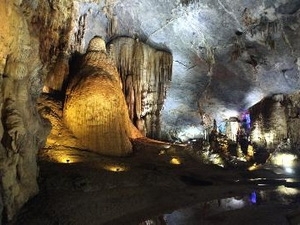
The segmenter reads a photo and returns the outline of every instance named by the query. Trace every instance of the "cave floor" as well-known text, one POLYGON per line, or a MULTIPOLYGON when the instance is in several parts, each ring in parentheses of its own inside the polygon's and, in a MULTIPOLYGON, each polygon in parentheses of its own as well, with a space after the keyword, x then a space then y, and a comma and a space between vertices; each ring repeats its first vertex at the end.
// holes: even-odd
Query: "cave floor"
POLYGON ((140 225, 161 224, 183 225, 192 224, 281 224, 299 224, 298 218, 300 202, 299 201, 298 182, 289 183, 287 178, 296 178, 296 175, 277 174, 269 170, 263 169, 248 171, 246 167, 232 168, 223 168, 213 165, 203 164, 190 155, 183 146, 168 146, 164 145, 138 142, 135 146, 134 154, 128 157, 121 158, 101 156, 90 152, 60 146, 50 149, 42 149, 39 155, 40 176, 39 177, 40 193, 29 201, 22 209, 10 225, 98 225, 105 224, 109 225, 128 224, 140 225), (260 200, 268 197, 264 193, 273 193, 268 201, 260 201, 249 203, 249 196, 255 192, 260 200), (241 202, 241 198, 243 203, 248 202, 244 207, 237 207, 241 202), (292 190, 297 193, 290 194, 288 190, 292 190), (284 194, 278 192, 279 188, 284 194))

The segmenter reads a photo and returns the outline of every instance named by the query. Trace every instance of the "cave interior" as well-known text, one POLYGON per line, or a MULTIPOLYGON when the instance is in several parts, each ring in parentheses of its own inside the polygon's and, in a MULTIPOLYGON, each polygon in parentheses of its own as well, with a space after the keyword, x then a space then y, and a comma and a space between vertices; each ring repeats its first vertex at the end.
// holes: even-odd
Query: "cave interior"
POLYGON ((300 223, 300 146, 300 0, 237 0, 234 4, 227 0, 39 0, 0 1, 1 40, 0 45, 1 98, 0 149, 0 225, 34 225, 131 224, 135 225, 238 224, 263 224, 294 225, 300 223))

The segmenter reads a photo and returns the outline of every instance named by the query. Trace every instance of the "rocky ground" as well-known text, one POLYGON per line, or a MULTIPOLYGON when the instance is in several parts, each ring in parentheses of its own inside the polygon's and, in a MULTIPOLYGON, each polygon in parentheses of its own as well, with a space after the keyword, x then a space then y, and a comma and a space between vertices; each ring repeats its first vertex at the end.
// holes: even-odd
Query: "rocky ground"
MULTIPOLYGON (((288 190, 287 176, 283 174, 277 174, 269 170, 262 169, 249 172, 246 167, 238 168, 223 168, 213 165, 204 164, 192 157, 184 146, 162 144, 145 140, 138 140, 135 144, 135 150, 132 156, 124 158, 106 157, 77 149, 58 147, 54 149, 42 149, 39 156, 40 175, 39 179, 40 193, 25 205, 14 221, 9 225, 78 225, 87 224, 92 225, 109 224, 113 225, 124 224, 142 225, 147 224, 264 224, 297 224, 288 222, 288 218, 296 218, 297 210, 300 205, 297 201, 297 194, 289 201, 272 200, 268 203, 256 204, 251 206, 225 212, 219 210, 218 213, 213 213, 217 207, 213 202, 221 199, 239 196, 247 196, 254 191, 272 191, 280 187, 288 190), (174 216, 174 210, 186 209, 185 218, 174 216), (187 213, 187 206, 194 209, 193 215, 187 213)), ((297 182, 289 184, 294 188, 298 186, 297 182)))
MULTIPOLYGON (((219 154, 210 152, 208 143, 202 141, 173 144, 156 141, 144 138, 133 141, 133 154, 127 157, 110 157, 82 150, 83 148, 75 137, 64 125, 62 119, 61 103, 45 96, 39 108, 42 115, 51 121, 52 129, 48 137, 45 148, 41 149, 38 155, 39 175, 39 194, 29 201, 9 225, 104 225, 145 225, 166 224, 170 225, 205 224, 298 224, 290 221, 296 220, 299 206, 299 182, 296 178, 298 173, 288 175, 280 168, 273 169, 270 165, 262 165, 254 170, 247 170, 252 164, 251 160, 246 161, 239 157, 231 157, 228 151, 221 158, 219 154), (249 202, 249 195, 255 191, 259 199, 265 199, 258 204, 249 202)), ((220 141, 220 150, 224 143, 220 141)))

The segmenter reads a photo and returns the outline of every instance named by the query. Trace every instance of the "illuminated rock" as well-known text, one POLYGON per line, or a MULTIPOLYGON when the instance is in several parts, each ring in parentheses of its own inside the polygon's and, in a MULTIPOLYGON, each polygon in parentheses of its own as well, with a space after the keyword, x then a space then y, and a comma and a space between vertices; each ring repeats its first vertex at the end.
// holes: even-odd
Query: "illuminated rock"
POLYGON ((252 107, 250 111, 252 115, 251 114, 251 119, 253 116, 253 124, 251 134, 251 141, 262 147, 273 148, 289 136, 287 132, 288 128, 287 103, 287 97, 281 94, 277 94, 269 98, 266 98, 262 101, 252 107))
POLYGON ((161 51, 132 38, 121 37, 113 40, 110 45, 110 53, 116 64, 122 79, 123 89, 129 110, 130 117, 139 130, 148 137, 155 138, 160 138, 160 116, 166 95, 167 88, 171 80, 172 72, 172 54, 165 51, 161 51))
POLYGON ((30 29, 27 23, 24 14, 18 8, 20 1, 0 1, 0 12, 1 16, 0 21, 3 27, 1 32, 0 51, 1 95, 0 99, 1 111, 0 134, 1 141, 0 148, 0 223, 12 220, 14 216, 23 205, 32 197, 37 194, 39 190, 37 181, 38 169, 36 158, 37 152, 44 144, 50 125, 42 121, 35 106, 36 100, 39 94, 40 86, 40 72, 41 64, 39 58, 39 44, 35 38, 30 34, 30 29))
POLYGON ((72 80, 67 89, 67 94, 64 109, 64 120, 67 126, 88 150, 107 155, 122 156, 129 155, 132 151, 132 147, 130 139, 142 136, 131 122, 128 114, 128 110, 122 90, 119 75, 115 66, 106 53, 105 47, 105 43, 100 37, 94 37, 91 41, 86 54, 83 59, 82 66, 79 72, 72 80))

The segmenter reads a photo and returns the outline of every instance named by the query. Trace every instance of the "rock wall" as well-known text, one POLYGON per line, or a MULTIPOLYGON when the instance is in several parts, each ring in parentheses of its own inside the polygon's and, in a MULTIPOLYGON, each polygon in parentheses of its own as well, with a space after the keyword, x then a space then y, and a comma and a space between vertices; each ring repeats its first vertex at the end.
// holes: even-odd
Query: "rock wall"
POLYGON ((0 70, 1 76, 0 80, 2 88, 0 94, 1 111, 0 136, 1 140, 0 147, 0 165, 1 183, 0 188, 1 192, 0 201, 3 205, 0 215, 2 220, 11 220, 15 214, 27 200, 38 192, 37 178, 38 174, 38 169, 36 161, 36 156, 37 152, 43 145, 50 127, 49 124, 42 120, 37 111, 35 104, 41 90, 41 63, 39 57, 39 45, 38 40, 31 36, 24 12, 21 10, 20 1, 0 1, 0 8, 1 22, 2 26, 0 36, 0 70))
POLYGON ((129 119, 128 110, 123 93, 122 93, 120 77, 113 62, 106 53, 106 49, 105 42, 99 37, 94 37, 90 43, 87 52, 83 57, 82 66, 70 83, 67 89, 66 98, 64 108, 64 119, 66 124, 69 128, 88 150, 107 155, 122 156, 129 155, 132 151, 131 138, 141 137, 142 135, 138 132, 129 119))
POLYGON ((110 53, 116 64, 122 80, 123 91, 125 95, 127 104, 129 109, 129 114, 136 127, 145 135, 152 138, 160 138, 160 116, 166 95, 166 91, 172 76, 172 55, 167 52, 158 50, 137 40, 130 38, 121 37, 113 40, 109 45, 110 53))
POLYGON ((283 141, 289 140, 292 149, 295 150, 299 149, 300 139, 299 140, 300 118, 300 93, 298 92, 290 95, 277 94, 265 99, 251 108, 250 110, 252 122, 251 140, 257 144, 269 148, 274 148, 283 141))
POLYGON ((36 35, 39 41, 38 50, 38 54, 45 70, 45 76, 44 85, 52 90, 61 90, 63 83, 69 72, 68 64, 69 56, 69 41, 72 34, 71 32, 73 28, 72 21, 73 17, 71 16, 74 9, 73 1, 64 0, 60 1, 55 0, 53 1, 42 1, 35 0, 31 1, 22 1, 21 7, 27 18, 31 35, 36 35))
POLYGON ((287 113, 287 125, 288 123, 287 130, 288 136, 290 139, 292 148, 296 150, 300 150, 300 137, 299 133, 300 129, 300 91, 295 93, 288 96, 286 101, 287 113))

